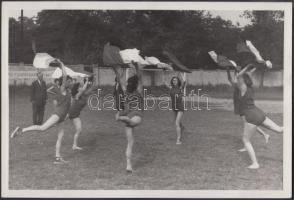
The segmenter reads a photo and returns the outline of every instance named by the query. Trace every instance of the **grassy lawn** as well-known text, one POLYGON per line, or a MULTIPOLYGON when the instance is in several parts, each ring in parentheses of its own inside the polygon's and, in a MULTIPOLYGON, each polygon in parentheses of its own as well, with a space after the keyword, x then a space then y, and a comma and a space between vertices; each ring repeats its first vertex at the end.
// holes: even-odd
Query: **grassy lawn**
MULTIPOLYGON (((231 112, 221 110, 201 111, 187 111, 184 115, 183 122, 188 130, 184 136, 184 143, 180 146, 175 145, 176 135, 172 122, 173 118, 171 111, 145 111, 143 124, 135 130, 134 161, 134 173, 130 175, 125 173, 125 153, 126 142, 123 124, 114 121, 114 111, 91 111, 86 107, 81 115, 83 126, 83 130, 80 140, 80 144, 85 150, 81 152, 73 152, 71 148, 74 130, 69 120, 66 124, 66 131, 62 151, 65 158, 71 162, 67 165, 58 166, 53 164, 55 152, 55 144, 57 136, 55 127, 42 134, 32 133, 9 141, 9 189, 16 189, 100 189, 150 189, 175 190, 180 189, 195 190, 214 189, 225 190, 242 189, 246 190, 265 189, 282 190, 283 150, 282 136, 267 130, 271 137, 269 144, 265 144, 264 139, 258 134, 254 135, 252 139, 261 168, 257 170, 250 170, 246 168, 250 163, 249 154, 236 152, 242 145, 241 137, 242 131, 242 121, 231 112)), ((32 108, 25 90, 21 90, 10 95, 9 116, 10 133, 17 125, 26 126, 32 123, 32 108)), ((282 114, 268 114, 277 124, 282 124, 282 114)), ((46 119, 51 115, 53 101, 49 100, 46 109, 46 119)))

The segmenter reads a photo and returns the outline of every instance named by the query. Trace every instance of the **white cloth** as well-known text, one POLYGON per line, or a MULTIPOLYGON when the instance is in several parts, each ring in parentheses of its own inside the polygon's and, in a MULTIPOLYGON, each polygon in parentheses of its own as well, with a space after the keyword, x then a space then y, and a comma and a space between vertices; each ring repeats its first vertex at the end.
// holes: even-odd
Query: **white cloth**
POLYGON ((272 64, 271 61, 267 60, 265 64, 266 64, 267 67, 271 69, 272 68, 272 64))
POLYGON ((139 55, 140 51, 138 49, 134 48, 135 49, 128 49, 122 50, 120 51, 120 55, 123 61, 123 62, 127 64, 132 63, 132 61, 136 62, 143 65, 148 65, 148 63, 139 55))
POLYGON ((35 56, 33 63, 33 66, 37 68, 48 68, 50 63, 56 59, 54 58, 48 54, 46 53, 37 53, 35 56))
MULTIPOLYGON (((89 77, 88 75, 78 72, 76 72, 71 69, 67 67, 65 67, 65 72, 66 70, 67 75, 73 78, 80 77, 82 78, 89 77)), ((59 78, 62 76, 62 70, 60 68, 56 68, 56 70, 52 73, 51 77, 54 79, 59 78)))
POLYGON ((212 51, 208 52, 208 53, 214 61, 215 63, 219 62, 217 60, 217 55, 215 51, 212 51))
POLYGON ((145 60, 148 64, 149 65, 156 65, 160 63, 161 63, 160 60, 155 57, 147 57, 146 55, 145 60))
POLYGON ((260 63, 264 63, 264 61, 267 68, 272 68, 272 64, 271 61, 268 60, 266 61, 262 58, 259 52, 254 46, 251 42, 252 41, 246 40, 246 44, 250 50, 254 55, 256 59, 257 62, 260 63))
POLYGON ((149 64, 146 65, 155 65, 159 68, 157 69, 163 69, 173 71, 173 68, 169 65, 165 63, 161 62, 160 61, 158 58, 154 57, 149 57, 145 56, 145 62, 149 64))
POLYGON ((169 64, 163 63, 158 63, 157 66, 159 69, 164 69, 169 71, 173 71, 174 70, 169 64))
POLYGON ((249 49, 254 55, 256 59, 257 62, 260 63, 264 62, 264 60, 261 56, 259 52, 251 42, 252 41, 246 40, 246 44, 249 49))
POLYGON ((237 65, 233 60, 228 60, 231 62, 229 63, 233 63, 232 64, 236 69, 237 65))

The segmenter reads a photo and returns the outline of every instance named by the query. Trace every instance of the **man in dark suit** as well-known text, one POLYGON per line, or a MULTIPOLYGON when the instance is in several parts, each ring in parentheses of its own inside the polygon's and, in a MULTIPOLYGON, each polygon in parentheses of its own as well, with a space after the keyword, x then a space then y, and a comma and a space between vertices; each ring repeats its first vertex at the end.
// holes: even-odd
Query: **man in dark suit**
POLYGON ((33 110, 33 124, 37 125, 41 125, 43 123, 43 119, 44 115, 45 107, 47 99, 46 83, 43 80, 43 73, 39 71, 38 73, 37 71, 37 80, 32 83, 31 90, 31 99, 33 110))

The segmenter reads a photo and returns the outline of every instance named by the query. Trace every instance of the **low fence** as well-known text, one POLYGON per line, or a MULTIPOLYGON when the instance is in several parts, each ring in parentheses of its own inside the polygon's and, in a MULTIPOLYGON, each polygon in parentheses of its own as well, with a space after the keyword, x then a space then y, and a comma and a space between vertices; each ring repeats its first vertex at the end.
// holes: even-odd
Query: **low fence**
MULTIPOLYGON (((197 70, 187 75, 187 83, 194 86, 205 85, 212 85, 212 86, 229 84, 227 77, 226 71, 222 70, 216 70, 212 71, 204 70, 197 70)), ((32 67, 32 65, 25 65, 9 64, 9 85, 30 85, 36 78, 36 68, 32 67)), ((144 85, 149 86, 158 86, 163 85, 163 73, 165 76, 165 80, 170 80, 171 77, 178 74, 177 72, 150 71, 149 71, 143 71, 143 81, 144 85)), ((97 76, 97 80, 98 84, 105 86, 106 85, 113 85, 114 83, 115 75, 111 68, 102 68, 92 67, 93 71, 97 76)), ((269 71, 265 72, 263 85, 270 87, 279 87, 283 86, 283 70, 279 71, 269 71)), ((53 82, 51 75, 54 70, 54 68, 43 69, 44 76, 44 80, 48 83, 53 82)), ((254 85, 259 85, 262 76, 258 73, 254 73, 253 79, 254 85)), ((84 65, 75 65, 73 66, 67 66, 76 71, 84 71, 84 65)))

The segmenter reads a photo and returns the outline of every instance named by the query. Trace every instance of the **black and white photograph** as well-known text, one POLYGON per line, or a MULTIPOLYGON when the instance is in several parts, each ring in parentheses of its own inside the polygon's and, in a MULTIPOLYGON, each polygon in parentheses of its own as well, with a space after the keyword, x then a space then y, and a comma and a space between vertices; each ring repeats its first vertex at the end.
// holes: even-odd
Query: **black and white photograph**
POLYGON ((2 2, 2 46, 1 89, 2 127, 1 142, 2 162, 1 173, 2 197, 106 197, 121 198, 125 197, 206 198, 290 198, 292 193, 292 3, 288 2, 84 2, 27 2, 2 2))

